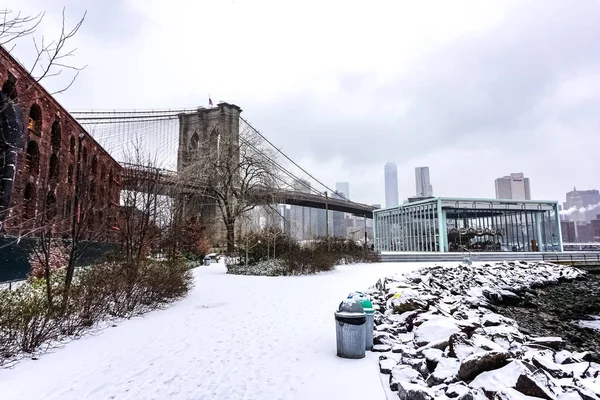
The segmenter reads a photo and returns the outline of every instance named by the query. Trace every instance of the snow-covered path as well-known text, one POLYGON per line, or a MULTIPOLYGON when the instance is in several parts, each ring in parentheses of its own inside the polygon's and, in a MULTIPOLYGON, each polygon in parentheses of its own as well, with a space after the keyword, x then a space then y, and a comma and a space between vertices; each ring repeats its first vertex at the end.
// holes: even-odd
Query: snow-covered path
POLYGON ((199 267, 195 270, 196 286, 187 298, 167 309, 122 322, 118 326, 70 343, 43 356, 38 360, 25 360, 9 370, 0 370, 0 399, 54 399, 343 399, 386 399, 379 377, 375 354, 369 353, 364 360, 344 360, 336 356, 333 311, 350 291, 365 289, 379 278, 394 272, 406 272, 426 264, 399 264, 387 263, 343 266, 332 272, 314 276, 273 278, 226 275, 224 266, 199 267))

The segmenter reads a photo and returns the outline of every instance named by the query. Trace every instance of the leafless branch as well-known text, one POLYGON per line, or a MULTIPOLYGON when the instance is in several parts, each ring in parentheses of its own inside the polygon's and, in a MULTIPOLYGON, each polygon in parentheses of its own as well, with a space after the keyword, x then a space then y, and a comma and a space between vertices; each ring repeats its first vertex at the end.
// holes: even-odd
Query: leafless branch
POLYGON ((43 19, 45 14, 44 13, 40 13, 34 16, 22 16, 20 11, 16 15, 11 11, 6 9, 0 12, 2 19, 0 23, 0 43, 3 47, 15 40, 32 34, 37 28, 43 19))

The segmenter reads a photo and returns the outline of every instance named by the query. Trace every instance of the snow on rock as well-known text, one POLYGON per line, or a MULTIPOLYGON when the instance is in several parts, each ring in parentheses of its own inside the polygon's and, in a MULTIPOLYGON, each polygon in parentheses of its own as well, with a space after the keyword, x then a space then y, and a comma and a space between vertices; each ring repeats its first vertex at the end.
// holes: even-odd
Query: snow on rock
POLYGON ((382 360, 379 365, 382 372, 391 370, 390 388, 398 392, 399 398, 430 399, 482 400, 488 398, 512 400, 539 398, 550 399, 600 399, 600 366, 592 362, 589 354, 564 351, 564 341, 557 337, 531 337, 522 333, 515 321, 496 313, 496 304, 512 304, 527 301, 528 290, 550 284, 577 279, 585 273, 577 269, 543 262, 503 262, 492 265, 488 264, 426 267, 400 276, 387 277, 369 291, 373 301, 380 306, 375 321, 378 327, 375 335, 400 358, 394 361, 382 360))
POLYGON ((380 368, 380 372, 383 374, 390 374, 393 368, 398 364, 397 360, 390 358, 386 358, 388 359, 383 359, 379 361, 380 368))
POLYGON ((427 320, 415 329, 415 341, 418 346, 423 346, 433 342, 448 338, 454 333, 460 332, 460 329, 452 318, 440 317, 427 320))
POLYGON ((507 351, 485 351, 483 352, 475 353, 466 358, 460 363, 459 376, 463 381, 468 381, 474 378, 482 372, 494 370, 504 365, 506 360, 511 356, 507 351))
POLYGON ((539 400, 539 398, 525 395, 512 388, 504 388, 495 393, 494 400, 539 400))
POLYGON ((565 345, 565 343, 562 338, 558 337, 540 337, 536 338, 532 338, 529 343, 531 343, 552 348, 553 349, 559 351, 563 349, 565 345))

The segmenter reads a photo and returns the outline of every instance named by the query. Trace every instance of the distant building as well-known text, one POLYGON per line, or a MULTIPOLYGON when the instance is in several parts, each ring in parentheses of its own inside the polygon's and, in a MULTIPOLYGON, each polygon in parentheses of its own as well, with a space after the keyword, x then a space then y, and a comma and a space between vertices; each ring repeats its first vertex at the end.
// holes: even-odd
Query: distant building
MULTIPOLYGON (((290 206, 289 221, 289 234, 294 238, 298 240, 302 240, 310 238, 313 234, 314 226, 316 223, 316 214, 314 214, 314 218, 310 218, 313 216, 310 208, 292 205, 294 206, 290 206)), ((311 193, 311 183, 305 180, 298 179, 292 183, 293 190, 304 193, 311 193)))
POLYGON ((415 170, 416 192, 416 197, 425 198, 433 196, 433 191, 432 186, 430 182, 429 167, 416 167, 415 170))
POLYGON ((389 162, 386 163, 384 168, 385 186, 385 198, 386 208, 395 207, 399 205, 398 181, 397 172, 397 167, 395 163, 389 162))
POLYGON ((336 182, 336 192, 340 195, 345 199, 349 200, 350 199, 349 192, 349 183, 347 182, 336 182))
POLYGON ((569 243, 573 243, 577 242, 577 239, 575 227, 575 222, 571 221, 561 221, 561 233, 563 242, 569 243))
POLYGON ((600 214, 596 215, 596 219, 591 221, 591 229, 593 238, 593 242, 600 243, 600 214))
POLYGON ((508 176, 502 177, 495 180, 496 199, 528 200, 531 200, 530 182, 528 178, 524 177, 524 173, 512 173, 508 176))
POLYGON ((600 192, 597 190, 578 190, 575 188, 566 194, 566 200, 563 205, 565 218, 572 221, 581 222, 591 222, 600 210, 600 192))
MULTIPOLYGON (((330 229, 329 234, 336 237, 345 238, 347 234, 346 224, 343 212, 335 211, 330 211, 330 229)), ((336 193, 332 193, 331 197, 335 199, 343 199, 343 195, 336 193)))

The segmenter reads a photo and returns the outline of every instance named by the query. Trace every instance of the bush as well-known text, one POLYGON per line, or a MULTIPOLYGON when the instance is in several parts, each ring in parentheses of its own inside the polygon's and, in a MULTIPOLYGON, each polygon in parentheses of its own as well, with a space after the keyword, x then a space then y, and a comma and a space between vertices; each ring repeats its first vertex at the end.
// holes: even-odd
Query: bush
POLYGON ((339 238, 318 238, 302 245, 288 236, 279 231, 273 230, 266 230, 258 232, 252 232, 241 238, 238 255, 235 262, 226 262, 228 273, 248 275, 266 275, 270 276, 281 275, 314 274, 314 273, 333 270, 336 265, 363 262, 374 262, 378 261, 377 255, 352 241, 339 238))
POLYGON ((53 240, 48 243, 49 247, 48 261, 43 252, 39 250, 31 253, 29 257, 29 261, 31 268, 29 276, 32 279, 45 277, 46 263, 48 267, 51 274, 52 273, 67 266, 69 254, 68 250, 60 240, 53 240))
POLYGON ((129 265, 123 262, 111 261, 78 270, 67 297, 67 301, 63 305, 64 283, 64 272, 60 271, 51 275, 52 303, 49 303, 46 291, 46 282, 44 278, 32 279, 12 291, 0 290, 0 365, 12 360, 16 360, 19 354, 35 352, 43 346, 50 346, 66 338, 78 336, 101 321, 113 318, 126 318, 153 310, 186 295, 193 285, 193 278, 187 263, 181 259, 165 261, 145 260, 138 265, 129 265))

